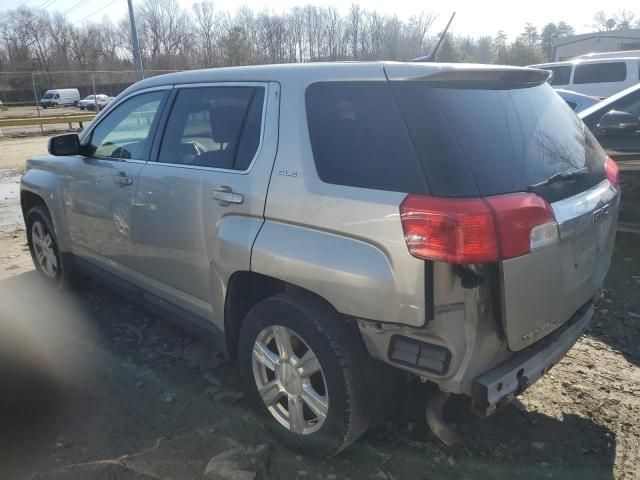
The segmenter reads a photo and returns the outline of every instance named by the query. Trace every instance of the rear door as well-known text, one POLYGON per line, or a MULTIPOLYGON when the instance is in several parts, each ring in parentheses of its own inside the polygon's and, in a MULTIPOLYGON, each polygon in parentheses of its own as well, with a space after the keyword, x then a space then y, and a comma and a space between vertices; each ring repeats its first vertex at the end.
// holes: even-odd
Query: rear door
POLYGON ((163 134, 154 150, 155 161, 147 164, 142 171, 135 205, 134 220, 140 272, 151 290, 162 297, 205 318, 213 318, 212 305, 224 304, 224 286, 233 270, 249 269, 251 247, 263 220, 266 194, 277 145, 278 85, 271 83, 228 83, 177 86, 163 134))
POLYGON ((618 193, 605 178, 604 165, 606 156, 593 137, 569 107, 546 83, 542 84, 524 71, 510 71, 462 69, 421 77, 405 69, 395 72, 390 64, 387 73, 424 168, 432 195, 438 197, 488 197, 519 192, 533 191, 550 203, 559 226, 559 242, 528 254, 500 261, 499 268, 503 326, 509 346, 513 351, 526 347, 562 325, 597 294, 609 267, 615 234, 618 193), (533 186, 556 174, 575 170, 584 171, 575 179, 541 187, 533 186), (606 214, 595 217, 604 207, 606 214))
POLYGON ((594 134, 598 141, 610 156, 618 163, 620 170, 622 194, 622 199, 620 207, 620 229, 640 232, 640 131, 623 133, 608 132, 598 127, 601 118, 611 110, 623 111, 632 114, 640 120, 640 88, 635 91, 606 106, 605 108, 599 109, 585 117, 584 121, 594 134))

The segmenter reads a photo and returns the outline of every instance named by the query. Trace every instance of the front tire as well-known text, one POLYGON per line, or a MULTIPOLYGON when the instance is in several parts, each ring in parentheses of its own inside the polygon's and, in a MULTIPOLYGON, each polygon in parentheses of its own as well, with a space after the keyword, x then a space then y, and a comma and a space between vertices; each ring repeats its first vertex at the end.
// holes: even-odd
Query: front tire
POLYGON ((63 256, 59 250, 56 234, 48 211, 44 205, 37 205, 29 210, 25 216, 29 249, 36 269, 45 282, 56 287, 77 285, 78 275, 74 270, 72 262, 63 256))
POLYGON ((273 435, 289 448, 309 456, 325 458, 335 455, 355 441, 367 428, 364 387, 359 370, 362 352, 354 333, 346 322, 332 308, 304 295, 291 295, 283 294, 264 300, 253 307, 241 327, 238 350, 240 371, 249 398, 273 435))

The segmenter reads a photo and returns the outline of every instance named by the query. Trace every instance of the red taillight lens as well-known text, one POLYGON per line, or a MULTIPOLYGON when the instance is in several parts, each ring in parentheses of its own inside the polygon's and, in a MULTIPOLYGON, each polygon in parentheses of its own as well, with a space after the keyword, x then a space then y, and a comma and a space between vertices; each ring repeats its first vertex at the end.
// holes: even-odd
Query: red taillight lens
POLYGON ((606 177, 612 185, 616 188, 618 188, 620 184, 619 169, 615 161, 608 156, 605 165, 605 171, 606 177))
POLYGON ((452 199, 411 195, 407 196, 400 208, 406 243, 412 255, 420 258, 451 263, 490 263, 522 255, 551 244, 558 242, 558 230, 549 204, 543 198, 531 193, 519 193, 515 194, 473 199, 452 199))
POLYGON ((486 263, 496 261, 498 257, 498 250, 492 213, 488 205, 481 199, 454 199, 409 195, 403 202, 400 209, 405 238, 411 254, 417 257, 453 263, 486 263))

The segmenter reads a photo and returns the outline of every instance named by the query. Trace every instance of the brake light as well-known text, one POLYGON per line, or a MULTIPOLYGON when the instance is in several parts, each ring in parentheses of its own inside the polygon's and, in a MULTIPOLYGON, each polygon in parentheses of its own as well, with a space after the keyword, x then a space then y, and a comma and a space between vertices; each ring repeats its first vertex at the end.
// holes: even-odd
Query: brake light
POLYGON ((606 177, 612 185, 616 188, 618 188, 620 184, 619 172, 619 168, 614 160, 609 157, 608 156, 604 166, 606 177))
POLYGON ((458 264, 489 263, 519 256, 555 243, 559 240, 558 228, 550 206, 544 199, 532 193, 517 193, 507 195, 470 199, 455 199, 410 195, 406 197, 400 207, 401 217, 406 242, 411 254, 419 258, 458 264))

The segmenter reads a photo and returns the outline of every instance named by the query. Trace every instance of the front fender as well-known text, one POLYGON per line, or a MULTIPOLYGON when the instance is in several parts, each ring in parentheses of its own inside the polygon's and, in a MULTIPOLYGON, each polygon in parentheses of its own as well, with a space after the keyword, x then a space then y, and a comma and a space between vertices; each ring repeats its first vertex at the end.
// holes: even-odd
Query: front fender
MULTIPOLYGON (((341 313, 360 318, 418 326, 424 325, 424 316, 418 315, 414 299, 399 293, 393 267, 384 252, 375 246, 360 240, 331 233, 288 224, 267 221, 260 231, 252 251, 251 262, 252 271, 280 279, 316 293, 329 302, 341 313)), ((415 278, 415 286, 423 283, 423 278, 415 278)))
MULTIPOLYGON (((66 226, 64 212, 64 201, 62 180, 58 174, 53 172, 36 168, 29 168, 22 177, 20 187, 21 195, 21 199, 24 199, 23 192, 29 192, 36 195, 42 199, 50 213, 53 225, 55 229, 58 245, 61 251, 70 251, 70 247, 68 233, 66 226)), ((24 203, 23 206, 23 214, 26 214, 24 203)))

